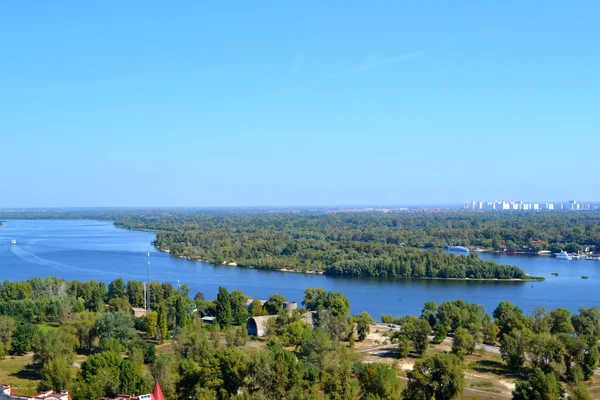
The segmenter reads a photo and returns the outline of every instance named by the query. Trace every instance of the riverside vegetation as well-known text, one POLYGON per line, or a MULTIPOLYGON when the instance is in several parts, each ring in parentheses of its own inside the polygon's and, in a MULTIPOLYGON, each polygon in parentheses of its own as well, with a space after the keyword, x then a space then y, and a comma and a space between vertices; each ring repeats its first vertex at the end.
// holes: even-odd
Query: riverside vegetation
POLYGON ((157 230, 155 246, 175 256, 194 258, 216 263, 234 262, 239 266, 269 269, 280 269, 306 271, 320 271, 326 274, 381 277, 463 279, 534 279, 519 268, 484 260, 473 254, 465 257, 447 254, 440 250, 424 251, 413 246, 432 245, 435 238, 429 236, 447 237, 445 243, 464 243, 462 239, 450 239, 466 222, 457 223, 457 228, 449 228, 453 217, 453 213, 445 213, 446 221, 427 214, 415 215, 368 213, 221 213, 170 214, 143 216, 138 215, 121 217, 115 220, 116 226, 132 229, 157 230))
POLYGON ((600 337, 600 311, 596 308, 580 309, 576 315, 561 307, 548 312, 538 307, 528 316, 510 302, 502 302, 489 316, 481 306, 459 300, 438 304, 426 302, 420 316, 394 317, 384 314, 381 321, 398 326, 390 338, 396 347, 397 358, 419 357, 404 383, 395 364, 363 363, 353 344, 365 339, 371 329, 372 317, 365 313, 350 317, 350 303, 342 294, 316 289, 306 289, 301 308, 290 313, 283 308, 284 298, 274 293, 263 306, 257 299, 246 308, 247 298, 242 292, 221 287, 215 299, 208 302, 200 292, 192 299, 185 284, 177 290, 167 283, 151 282, 149 292, 153 309, 144 317, 136 318, 129 315, 130 307, 143 305, 143 283, 136 281, 113 280, 107 287, 103 282, 85 282, 35 278, 24 282, 4 282, 0 287, 0 370, 9 357, 33 351, 38 390, 69 388, 74 399, 95 399, 120 393, 144 393, 150 391, 154 380, 160 383, 167 399, 425 399, 447 400, 460 398, 465 387, 464 358, 474 351, 477 343, 498 344, 508 371, 520 378, 512 394, 515 400, 559 400, 568 393, 570 399, 590 399, 585 382, 592 377, 598 362, 598 341, 600 337), (244 324, 248 316, 273 315, 268 324, 266 340, 250 341, 244 324), (431 335, 436 343, 451 335, 453 342, 451 351, 426 355, 431 335), (215 325, 204 325, 199 319, 199 313, 215 315, 215 325), (314 312, 314 324, 307 323, 301 316, 308 311, 314 312), (83 358, 78 369, 71 366, 76 355, 83 358))

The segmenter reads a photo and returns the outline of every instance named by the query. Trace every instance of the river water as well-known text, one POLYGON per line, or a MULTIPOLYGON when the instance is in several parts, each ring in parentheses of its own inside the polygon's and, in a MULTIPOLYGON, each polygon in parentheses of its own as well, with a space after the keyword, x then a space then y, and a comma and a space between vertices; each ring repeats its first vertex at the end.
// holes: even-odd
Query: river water
POLYGON ((482 254, 481 257, 519 266, 531 275, 546 277, 544 282, 480 282, 333 277, 249 269, 227 266, 219 266, 173 257, 155 250, 151 244, 155 234, 114 228, 111 222, 95 221, 8 220, 0 229, 0 280, 24 280, 37 276, 51 276, 71 280, 102 280, 107 283, 116 278, 146 280, 146 253, 150 253, 151 267, 150 278, 157 281, 187 284, 193 294, 201 290, 209 299, 215 296, 219 286, 226 286, 229 290, 240 289, 249 296, 265 299, 272 294, 279 293, 291 301, 301 301, 304 288, 316 287, 343 292, 350 300, 353 313, 368 312, 377 319, 382 313, 395 315, 419 314, 424 302, 431 300, 438 302, 459 299, 482 304, 490 314, 500 301, 509 300, 523 308, 527 312, 540 304, 549 309, 563 307, 575 311, 580 307, 600 306, 600 262, 581 260, 566 261, 548 257, 531 257, 482 254), (559 277, 551 276, 552 272, 559 272, 559 277), (17 245, 11 245, 11 239, 17 240, 17 245), (589 276, 588 280, 580 279, 583 275, 589 276))

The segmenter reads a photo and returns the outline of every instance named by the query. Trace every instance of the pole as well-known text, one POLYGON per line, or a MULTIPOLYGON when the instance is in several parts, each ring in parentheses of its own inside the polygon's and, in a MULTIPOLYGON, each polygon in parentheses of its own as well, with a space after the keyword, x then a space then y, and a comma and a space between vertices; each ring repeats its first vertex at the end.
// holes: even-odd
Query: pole
POLYGON ((149 278, 150 258, 150 253, 147 253, 147 262, 146 266, 147 280, 146 286, 147 286, 147 296, 146 305, 147 303, 146 311, 149 311, 150 307, 150 295, 149 278))

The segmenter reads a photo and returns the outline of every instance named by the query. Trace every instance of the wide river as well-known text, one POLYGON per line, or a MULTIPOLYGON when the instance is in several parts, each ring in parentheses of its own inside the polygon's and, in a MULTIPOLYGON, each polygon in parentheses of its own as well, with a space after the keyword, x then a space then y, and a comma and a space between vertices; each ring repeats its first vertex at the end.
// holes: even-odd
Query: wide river
POLYGON ((24 280, 37 276, 43 277, 50 276, 71 280, 102 280, 107 283, 116 278, 146 280, 146 253, 151 253, 151 280, 187 284, 193 293, 201 290, 209 299, 215 296, 219 286, 226 286, 229 290, 240 289, 247 295, 263 299, 275 293, 283 294, 288 300, 301 301, 304 288, 315 287, 342 292, 350 299, 353 314, 366 311, 378 319, 382 313, 395 315, 418 314, 426 301, 432 300, 438 303, 458 299, 482 304, 490 314, 500 301, 508 300, 520 306, 527 312, 541 304, 550 309, 562 306, 575 312, 579 307, 600 306, 600 262, 581 260, 565 261, 547 257, 528 257, 482 254, 481 257, 519 266, 531 275, 546 277, 545 282, 493 282, 351 278, 266 271, 215 265, 173 257, 155 250, 151 244, 155 234, 114 228, 111 222, 91 221, 8 220, 0 229, 0 280, 24 280), (552 272, 559 272, 559 277, 551 276, 552 272), (582 275, 589 276, 587 280, 581 279, 582 275), (11 246, 12 238, 18 242, 11 246))

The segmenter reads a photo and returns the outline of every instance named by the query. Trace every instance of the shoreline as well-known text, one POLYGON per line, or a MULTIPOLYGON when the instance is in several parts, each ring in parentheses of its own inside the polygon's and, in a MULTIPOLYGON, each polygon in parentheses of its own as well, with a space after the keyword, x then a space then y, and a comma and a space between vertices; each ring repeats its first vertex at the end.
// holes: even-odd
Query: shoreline
MULTIPOLYGON (((411 277, 389 276, 350 275, 326 274, 325 271, 307 270, 303 270, 284 268, 279 269, 259 268, 252 266, 248 266, 240 265, 236 262, 229 262, 225 261, 218 263, 189 256, 173 256, 173 257, 185 259, 189 261, 197 261, 210 264, 217 267, 230 266, 249 269, 264 270, 264 271, 288 273, 298 273, 310 275, 323 275, 333 277, 337 277, 389 279, 412 280, 429 280, 452 281, 474 281, 497 282, 541 282, 545 281, 545 277, 530 277, 529 279, 517 278, 502 279, 500 278, 452 278, 430 277, 411 277)), ((169 249, 163 249, 157 248, 158 251, 166 253, 172 256, 169 249)))

